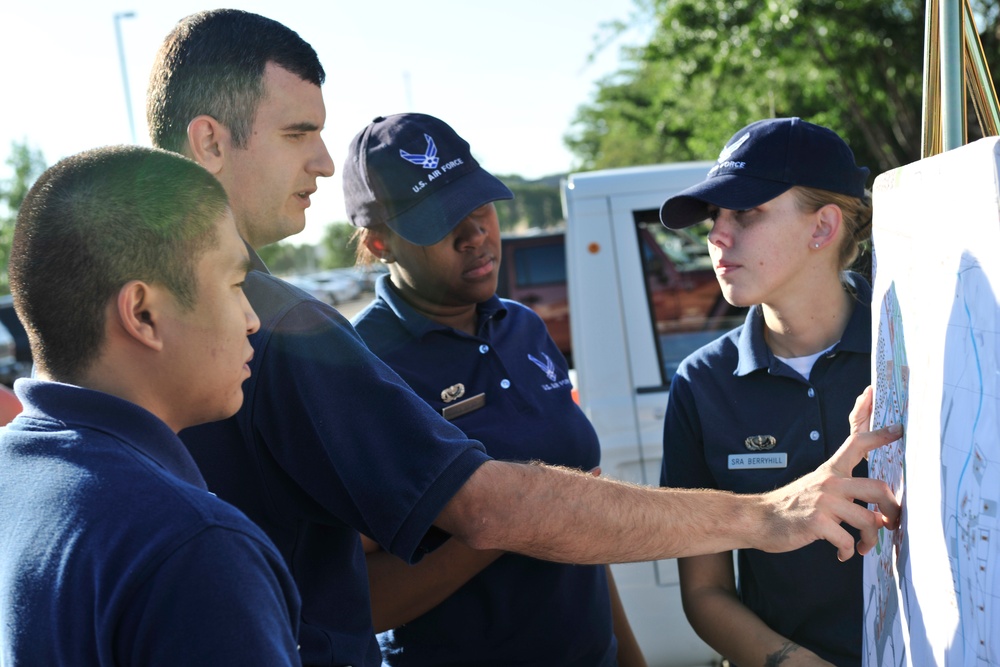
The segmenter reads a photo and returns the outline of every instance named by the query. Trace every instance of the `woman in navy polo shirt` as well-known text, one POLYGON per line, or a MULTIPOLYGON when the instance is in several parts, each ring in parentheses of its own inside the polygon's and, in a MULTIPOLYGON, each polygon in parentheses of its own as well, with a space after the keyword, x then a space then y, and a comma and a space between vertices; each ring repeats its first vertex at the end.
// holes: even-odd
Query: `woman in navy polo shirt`
MULTIPOLYGON (((352 140, 343 178, 349 217, 357 227, 359 259, 386 262, 390 272, 376 283, 376 300, 352 322, 369 347, 408 382, 421 397, 471 437, 482 441, 493 458, 508 460, 537 460, 587 471, 598 467, 600 451, 595 430, 573 401, 567 365, 538 316, 521 304, 496 297, 500 251, 499 224, 493 202, 514 196, 500 181, 478 166, 465 141, 440 119, 420 114, 403 114, 377 119, 352 140)), ((367 553, 375 630, 391 630, 380 636, 385 662, 391 665, 575 665, 591 667, 644 665, 606 567, 554 564, 514 554, 476 552, 451 539, 412 568, 372 545, 367 553)), ((382 406, 386 420, 392 418, 392 405, 382 406)))
MULTIPOLYGON (((851 149, 835 132, 794 118, 760 120, 735 133, 704 181, 665 201, 660 218, 668 228, 682 228, 710 218, 709 251, 726 300, 737 306, 753 306, 742 326, 692 354, 682 363, 672 381, 665 422, 662 486, 722 488, 743 493, 774 489, 820 466, 849 433, 848 415, 856 399, 870 383, 871 289, 861 276, 846 271, 858 255, 859 245, 870 237, 872 203, 865 185, 869 170, 857 167, 851 149)), ((841 563, 830 544, 816 543, 787 555, 740 550, 738 587, 731 553, 679 559, 683 601, 689 621, 703 639, 738 665, 862 665, 862 558, 841 563)), ((865 477, 868 468, 863 460, 853 474, 865 477)))

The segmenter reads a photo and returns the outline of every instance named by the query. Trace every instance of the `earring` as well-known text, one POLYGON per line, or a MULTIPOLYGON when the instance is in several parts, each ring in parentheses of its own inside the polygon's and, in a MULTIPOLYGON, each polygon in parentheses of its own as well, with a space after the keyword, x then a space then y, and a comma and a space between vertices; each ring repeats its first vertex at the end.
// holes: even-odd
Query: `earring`
POLYGON ((814 246, 814 248, 818 249, 820 246, 820 244, 819 243, 815 243, 814 246))

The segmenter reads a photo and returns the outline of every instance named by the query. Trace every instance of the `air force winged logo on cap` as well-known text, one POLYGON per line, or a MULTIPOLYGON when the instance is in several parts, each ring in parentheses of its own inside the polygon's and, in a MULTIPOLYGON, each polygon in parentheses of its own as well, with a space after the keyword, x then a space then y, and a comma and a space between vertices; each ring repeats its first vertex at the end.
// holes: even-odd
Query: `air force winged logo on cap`
POLYGON ((718 163, 722 163, 730 159, 730 158, 750 137, 750 133, 746 132, 742 137, 732 144, 723 148, 718 159, 718 163))
POLYGON ((400 149, 400 156, 411 163, 421 166, 427 169, 437 169, 439 162, 439 158, 437 155, 437 148, 434 141, 431 136, 425 133, 424 136, 428 144, 426 151, 422 154, 413 154, 400 149))

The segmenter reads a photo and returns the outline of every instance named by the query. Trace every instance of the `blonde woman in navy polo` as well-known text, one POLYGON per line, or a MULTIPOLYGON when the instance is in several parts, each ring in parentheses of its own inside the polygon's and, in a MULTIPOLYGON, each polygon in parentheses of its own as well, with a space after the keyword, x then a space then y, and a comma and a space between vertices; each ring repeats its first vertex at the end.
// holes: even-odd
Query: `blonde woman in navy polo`
MULTIPOLYGON (((871 288, 859 274, 846 272, 871 232, 871 201, 865 185, 869 170, 857 167, 851 149, 834 131, 793 118, 761 120, 740 130, 729 141, 705 181, 664 202, 660 217, 668 228, 682 228, 710 218, 709 251, 725 298, 734 305, 751 306, 745 324, 687 357, 672 380, 665 423, 662 485, 725 489, 743 493, 770 491, 820 466, 849 432, 848 415, 858 395, 870 384, 871 288)), ((715 649, 740 666, 791 664, 860 666, 862 643, 862 558, 840 562, 829 544, 816 543, 785 555, 740 549, 738 586, 731 552, 679 559, 684 608, 693 627, 715 649)), ((866 476, 865 460, 853 472, 866 476)))
MULTIPOLYGON (((537 460, 588 471, 599 466, 600 447, 594 429, 572 399, 567 365, 539 317, 524 305, 496 297, 500 252, 499 224, 493 201, 513 197, 505 185, 477 165, 466 142, 441 120, 417 113, 378 118, 352 141, 345 169, 345 188, 359 190, 371 185, 369 200, 385 212, 359 231, 359 255, 387 263, 390 273, 377 281, 375 301, 352 322, 369 347, 404 379, 419 396, 470 437, 480 440, 494 458, 519 461, 537 460), (400 172, 413 174, 412 163, 424 166, 419 181, 396 177, 400 172), (466 171, 451 179, 452 170, 466 171)), ((607 567, 557 564, 515 554, 473 551, 453 540, 412 568, 379 549, 368 554, 375 630, 390 630, 380 637, 385 662, 393 666, 440 665, 515 665, 600 667, 645 664, 624 616, 612 615, 612 598, 618 599, 607 567)))

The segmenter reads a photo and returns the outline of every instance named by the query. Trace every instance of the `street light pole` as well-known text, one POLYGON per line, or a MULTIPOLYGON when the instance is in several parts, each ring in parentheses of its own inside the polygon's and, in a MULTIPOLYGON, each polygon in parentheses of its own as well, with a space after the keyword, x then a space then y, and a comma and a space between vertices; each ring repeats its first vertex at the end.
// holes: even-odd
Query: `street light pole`
POLYGON ((132 18, 136 15, 133 11, 114 13, 115 29, 121 69, 126 106, 132 143, 136 144, 136 135, 130 93, 121 28, 121 19, 132 18))

